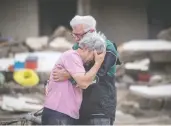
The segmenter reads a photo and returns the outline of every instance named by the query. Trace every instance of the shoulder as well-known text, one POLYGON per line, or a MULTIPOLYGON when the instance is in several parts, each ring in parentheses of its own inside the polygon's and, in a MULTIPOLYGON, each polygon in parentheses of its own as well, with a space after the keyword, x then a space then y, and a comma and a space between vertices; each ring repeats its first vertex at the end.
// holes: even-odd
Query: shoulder
POLYGON ((76 50, 70 50, 66 51, 62 54, 64 58, 65 57, 78 56, 78 54, 76 50))
POLYGON ((113 42, 109 40, 106 40, 106 48, 109 49, 115 49, 113 42))
POLYGON ((106 40, 106 51, 109 52, 113 53, 114 55, 118 55, 117 50, 115 47, 113 42, 109 40, 106 40))
POLYGON ((75 50, 69 50, 67 51, 62 54, 62 58, 63 60, 67 60, 72 62, 73 61, 82 61, 77 51, 75 50))

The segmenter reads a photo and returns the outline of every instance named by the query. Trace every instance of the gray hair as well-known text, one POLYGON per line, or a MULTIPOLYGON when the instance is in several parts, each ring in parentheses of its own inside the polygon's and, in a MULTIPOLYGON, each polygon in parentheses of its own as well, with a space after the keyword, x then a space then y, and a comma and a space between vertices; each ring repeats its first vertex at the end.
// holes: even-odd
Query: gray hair
POLYGON ((79 42, 79 47, 82 48, 86 48, 90 50, 91 51, 95 50, 99 53, 101 53, 105 51, 106 49, 106 41, 105 43, 106 38, 103 34, 95 32, 91 33, 87 33, 79 42))
POLYGON ((86 32, 90 30, 96 30, 96 21, 93 17, 89 15, 85 16, 81 16, 77 15, 70 21, 70 25, 73 29, 73 27, 80 24, 84 24, 85 26, 84 32, 85 31, 86 32))

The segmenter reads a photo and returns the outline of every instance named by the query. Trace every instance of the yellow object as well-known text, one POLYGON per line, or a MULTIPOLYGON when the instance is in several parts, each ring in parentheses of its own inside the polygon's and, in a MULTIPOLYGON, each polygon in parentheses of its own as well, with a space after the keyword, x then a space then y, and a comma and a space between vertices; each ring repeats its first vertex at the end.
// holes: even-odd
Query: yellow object
POLYGON ((21 70, 14 72, 13 77, 16 82, 21 85, 27 87, 34 86, 38 84, 39 82, 39 78, 37 74, 33 70, 29 69, 25 69, 21 70))

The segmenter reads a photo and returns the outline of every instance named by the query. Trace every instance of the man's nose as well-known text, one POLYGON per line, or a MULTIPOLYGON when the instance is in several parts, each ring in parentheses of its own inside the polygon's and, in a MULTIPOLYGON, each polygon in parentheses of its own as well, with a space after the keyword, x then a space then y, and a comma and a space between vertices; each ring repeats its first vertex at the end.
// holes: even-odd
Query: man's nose
POLYGON ((75 37, 75 41, 79 41, 80 39, 81 38, 75 37))

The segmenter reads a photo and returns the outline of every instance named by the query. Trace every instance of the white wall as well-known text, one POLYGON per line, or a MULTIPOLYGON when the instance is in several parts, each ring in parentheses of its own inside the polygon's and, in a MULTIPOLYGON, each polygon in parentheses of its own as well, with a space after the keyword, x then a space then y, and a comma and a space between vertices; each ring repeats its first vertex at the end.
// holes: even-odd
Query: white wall
POLYGON ((97 26, 98 30, 100 30, 105 33, 108 38, 114 41, 119 44, 120 43, 131 40, 132 39, 144 39, 148 37, 147 15, 146 12, 146 0, 92 0, 91 9, 91 13, 97 20, 97 26))
POLYGON ((27 37, 32 36, 38 36, 39 32, 38 21, 38 5, 37 0, 0 0, 0 32, 1 32, 3 36, 9 36, 14 38, 18 40, 23 40, 27 37))

